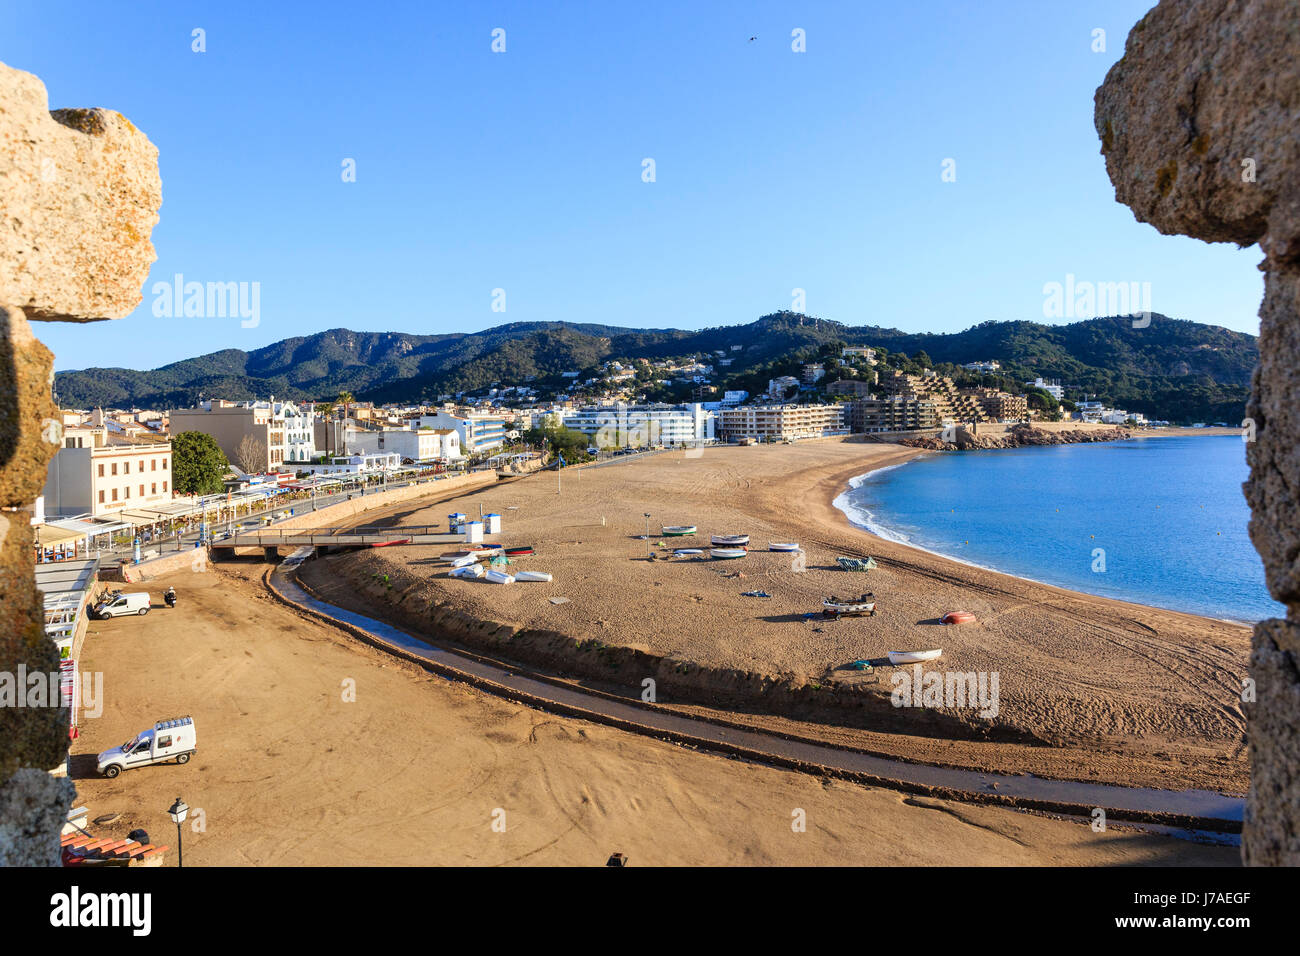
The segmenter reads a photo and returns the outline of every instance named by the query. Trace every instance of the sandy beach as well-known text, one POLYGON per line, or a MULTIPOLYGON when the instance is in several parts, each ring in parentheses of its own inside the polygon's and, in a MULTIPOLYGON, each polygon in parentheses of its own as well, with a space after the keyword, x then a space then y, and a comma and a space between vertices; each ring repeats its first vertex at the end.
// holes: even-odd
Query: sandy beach
POLYGON ((632 865, 1238 865, 1237 847, 1204 845, 1118 825, 1096 833, 1084 824, 1030 813, 923 798, 718 757, 586 722, 554 717, 433 676, 274 601, 261 584, 266 566, 249 562, 173 574, 150 584, 155 607, 150 615, 92 623, 83 665, 104 673, 107 701, 102 717, 86 720, 72 748, 71 774, 91 818, 118 816, 112 823, 91 826, 96 835, 122 837, 138 826, 174 850, 176 830, 164 811, 180 793, 203 828, 184 831, 186 866, 305 865, 602 865, 612 852, 626 853, 632 865), (191 713, 199 733, 199 753, 185 766, 167 764, 131 770, 110 781, 94 774, 94 754, 132 736, 153 719, 191 713), (160 594, 171 583, 182 597, 175 611, 161 607, 160 594), (355 701, 343 701, 343 682, 354 681, 355 701), (791 828, 797 810, 807 817, 803 833, 791 828))
POLYGON ((639 695, 648 676, 656 681, 659 704, 924 762, 1132 785, 1244 792, 1247 775, 1239 692, 1250 649, 1246 626, 1084 595, 972 567, 874 537, 852 525, 832 503, 854 476, 905 460, 916 452, 892 445, 820 441, 795 445, 709 448, 700 453, 673 451, 611 466, 565 470, 561 494, 554 472, 508 481, 452 501, 393 509, 383 520, 408 524, 445 523, 448 511, 497 512, 504 518, 503 544, 533 544, 537 554, 517 560, 516 568, 551 572, 554 582, 507 586, 446 578, 441 548, 385 549, 326 557, 307 565, 302 577, 322 598, 617 693, 639 695), (970 707, 895 708, 890 703, 889 666, 866 674, 844 668, 853 659, 883 659, 889 650, 943 647, 943 658, 932 666, 946 672, 997 672, 1001 685, 996 717, 981 716, 970 707), (749 533, 753 552, 739 561, 647 557, 660 541, 705 547, 713 533, 749 533), (832 620, 806 617, 826 596, 870 589, 880 604, 875 617, 832 620), (849 575, 834 564, 836 555, 869 555, 879 564, 867 575, 849 575), (939 615, 956 607, 976 613, 977 624, 939 627, 939 615), (659 525, 697 524, 696 539, 662 539, 659 525), (804 558, 762 550, 770 541, 799 541, 804 558), (745 597, 750 590, 764 590, 771 598, 745 597), (643 541, 648 511, 653 536, 643 541))

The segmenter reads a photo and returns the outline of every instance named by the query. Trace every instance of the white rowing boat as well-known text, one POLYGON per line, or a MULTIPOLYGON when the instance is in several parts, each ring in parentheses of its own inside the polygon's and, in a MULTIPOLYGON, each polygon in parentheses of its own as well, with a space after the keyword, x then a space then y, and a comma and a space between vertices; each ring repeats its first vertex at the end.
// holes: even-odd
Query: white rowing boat
POLYGON ((449 571, 449 576, 461 578, 476 578, 483 577, 485 573, 483 566, 479 564, 476 563, 465 566, 454 568, 449 571))
POLYGON ((800 544, 796 542, 769 542, 769 550, 776 552, 799 552, 801 548, 800 544))
POLYGON ((686 556, 702 554, 704 550, 700 549, 675 549, 674 554, 678 556, 686 556))
POLYGON ((519 571, 514 576, 516 582, 552 582, 552 576, 550 573, 537 571, 519 571))
POLYGON ((847 615, 860 614, 873 614, 877 605, 873 594, 866 593, 857 598, 849 599, 843 599, 833 596, 823 601, 824 608, 835 613, 847 615))
POLYGON ((711 543, 716 546, 725 547, 743 547, 748 545, 750 540, 750 535, 713 535, 711 538, 711 543))
POLYGON ((694 535, 697 531, 697 526, 690 525, 688 526, 661 526, 661 534, 664 536, 685 536, 694 535))
POLYGON ((743 548, 714 548, 710 550, 711 556, 715 559, 736 559, 745 557, 748 552, 743 548))
POLYGON ((488 582, 503 584, 510 584, 515 582, 515 576, 506 572, 494 569, 486 571, 485 578, 488 582))
POLYGON ((891 651, 887 653, 891 664, 897 665, 913 663, 919 663, 936 659, 942 655, 942 649, 933 649, 917 651, 891 651))

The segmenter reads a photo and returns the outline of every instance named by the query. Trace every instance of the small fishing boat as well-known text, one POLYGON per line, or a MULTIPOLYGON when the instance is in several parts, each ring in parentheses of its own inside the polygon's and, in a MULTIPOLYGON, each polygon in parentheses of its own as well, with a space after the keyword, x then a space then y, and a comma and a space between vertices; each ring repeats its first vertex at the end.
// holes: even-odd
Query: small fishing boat
POLYGON ((745 557, 748 552, 745 548, 714 548, 710 550, 711 556, 715 559, 736 559, 745 557))
POLYGON ((402 538, 378 542, 374 542, 369 546, 376 548, 398 545, 407 544, 410 542, 411 538, 402 538))
POLYGON ((825 609, 838 615, 851 615, 874 614, 876 606, 874 595, 870 593, 866 593, 857 598, 840 598, 833 596, 824 600, 823 605, 825 609))
POLYGON ((799 552, 801 548, 800 544, 795 542, 769 542, 769 550, 775 552, 799 552))
POLYGON ((552 576, 550 573, 537 571, 519 571, 514 576, 516 582, 552 582, 552 576))
POLYGON ((875 568, 876 564, 873 558, 869 557, 865 558, 855 558, 842 556, 835 559, 843 570, 855 572, 864 572, 875 568))
POLYGON ((675 549, 674 554, 678 556, 685 556, 698 555, 703 553, 703 549, 675 549))
POLYGON ((483 567, 476 563, 472 564, 453 568, 449 571, 449 576, 461 578, 477 578, 485 576, 485 571, 483 567))
POLYGON ((897 665, 913 663, 919 663, 936 659, 942 655, 942 648, 916 651, 891 651, 887 653, 891 664, 897 665))
POLYGON ((697 531, 697 526, 691 525, 684 525, 682 526, 661 526, 661 534, 664 536, 685 536, 694 535, 697 531))
POLYGON ((714 546, 725 547, 743 547, 748 545, 750 540, 750 535, 712 535, 711 542, 714 546))
POLYGON ((495 569, 492 569, 485 572, 484 576, 486 580, 493 583, 506 584, 510 584, 515 582, 515 576, 507 572, 495 569))
POLYGON ((507 556, 518 556, 535 554, 532 546, 504 547, 504 554, 507 556))
POLYGON ((966 611, 952 611, 945 614, 941 619, 941 623, 946 625, 951 624, 955 624, 970 623, 976 620, 975 616, 972 612, 966 611))

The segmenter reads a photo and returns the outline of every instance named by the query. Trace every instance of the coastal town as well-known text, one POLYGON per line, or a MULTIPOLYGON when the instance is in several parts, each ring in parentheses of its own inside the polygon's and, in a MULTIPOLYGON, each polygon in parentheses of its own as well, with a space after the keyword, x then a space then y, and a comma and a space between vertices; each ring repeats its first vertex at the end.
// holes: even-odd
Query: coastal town
MULTIPOLYGON (((572 385, 548 395, 524 385, 488 388, 480 394, 444 395, 437 404, 373 403, 344 394, 328 401, 206 399, 194 407, 166 409, 63 409, 55 428, 59 446, 34 513, 39 561, 84 555, 113 541, 141 535, 146 546, 211 518, 217 523, 246 513, 270 494, 326 495, 339 490, 475 468, 531 468, 553 463, 546 435, 560 431, 585 436, 586 445, 569 443, 581 458, 661 448, 700 448, 718 444, 784 443, 853 435, 873 435, 897 440, 926 439, 956 431, 978 435, 980 426, 1028 424, 1042 420, 1154 428, 1170 424, 1081 398, 1071 403, 1062 384, 1037 378, 1024 384, 1051 403, 1031 406, 1029 395, 978 385, 963 386, 929 368, 915 374, 878 365, 874 348, 844 347, 829 381, 824 363, 805 363, 801 375, 772 378, 762 395, 732 389, 706 399, 714 366, 699 358, 681 362, 605 363, 585 379, 566 371, 572 385), (174 438, 189 432, 210 437, 225 459, 221 488, 204 495, 176 483, 174 438), (645 385, 688 382, 702 396, 700 401, 675 404, 645 401, 645 385)), ((997 361, 976 361, 961 367, 972 374, 996 374, 1001 367, 997 361)))

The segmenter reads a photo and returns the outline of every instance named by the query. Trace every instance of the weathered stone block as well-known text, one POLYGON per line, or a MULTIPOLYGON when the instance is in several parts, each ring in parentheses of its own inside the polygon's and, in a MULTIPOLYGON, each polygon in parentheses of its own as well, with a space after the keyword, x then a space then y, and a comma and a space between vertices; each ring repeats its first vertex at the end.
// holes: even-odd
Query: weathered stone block
POLYGON ((22 308, 30 319, 83 321, 125 316, 142 301, 141 289, 156 255, 150 237, 162 201, 156 147, 124 117, 107 109, 48 110, 47 92, 38 78, 0 63, 0 212, 5 217, 0 233, 0 302, 22 308))

